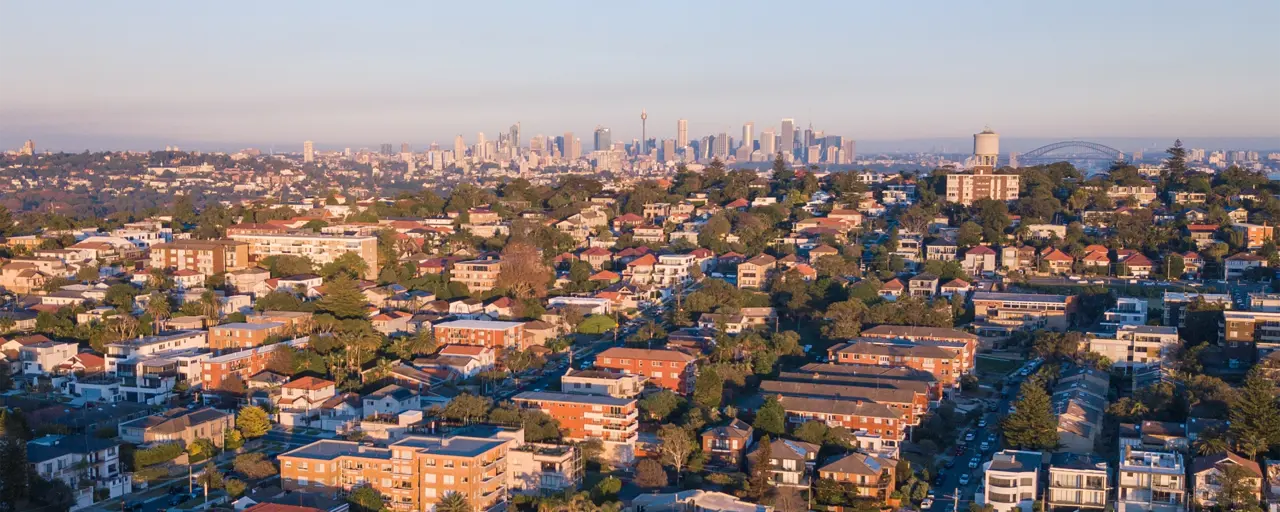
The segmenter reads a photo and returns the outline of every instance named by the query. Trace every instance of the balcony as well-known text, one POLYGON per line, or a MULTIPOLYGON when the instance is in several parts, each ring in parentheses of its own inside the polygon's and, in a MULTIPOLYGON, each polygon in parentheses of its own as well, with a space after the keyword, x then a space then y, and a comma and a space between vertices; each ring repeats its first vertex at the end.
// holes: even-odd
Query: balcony
POLYGON ((1017 488, 1019 483, 1015 480, 1011 480, 995 478, 988 478, 987 482, 991 487, 1008 488, 1017 488))
POLYGON ((1004 494, 992 492, 988 492, 989 500, 993 503, 1013 504, 1019 501, 1016 494, 1004 494))

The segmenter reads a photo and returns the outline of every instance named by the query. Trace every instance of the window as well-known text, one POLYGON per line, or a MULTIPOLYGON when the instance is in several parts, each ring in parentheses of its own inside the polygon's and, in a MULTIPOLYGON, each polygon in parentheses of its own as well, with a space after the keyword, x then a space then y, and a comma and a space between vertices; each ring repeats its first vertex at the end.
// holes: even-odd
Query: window
POLYGON ((455 479, 453 475, 444 475, 443 478, 443 483, 447 485, 450 485, 455 483, 455 479))
POLYGON ((436 474, 431 473, 427 473, 424 478, 424 482, 429 484, 433 484, 437 482, 436 474))

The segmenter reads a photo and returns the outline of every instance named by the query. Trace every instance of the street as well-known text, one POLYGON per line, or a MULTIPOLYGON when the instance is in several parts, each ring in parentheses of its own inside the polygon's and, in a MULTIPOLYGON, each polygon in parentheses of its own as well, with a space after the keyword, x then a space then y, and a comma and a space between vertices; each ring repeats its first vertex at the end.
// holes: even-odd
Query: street
POLYGON ((967 426, 958 433, 959 439, 946 455, 954 461, 954 465, 948 468, 943 465, 939 471, 944 472, 941 482, 935 477, 931 488, 936 489, 934 503, 931 510, 940 512, 951 510, 956 501, 954 496, 958 494, 958 510, 965 511, 969 503, 975 501, 975 495, 982 486, 982 464, 990 460, 992 455, 1001 449, 1003 441, 999 431, 1000 420, 1007 412, 1012 401, 1009 397, 1016 397, 1022 380, 1015 372, 1007 382, 1003 393, 998 400, 994 411, 989 410, 983 414, 978 423, 967 426), (961 475, 969 475, 969 480, 965 485, 960 483, 961 475), (957 447, 964 445, 964 450, 958 455, 953 456, 957 447), (969 468, 970 463, 976 457, 978 461, 976 468, 969 468), (988 449, 984 451, 980 448, 983 442, 988 442, 988 449), (972 440, 965 441, 968 432, 973 434, 972 440), (983 422, 985 426, 977 426, 983 422))

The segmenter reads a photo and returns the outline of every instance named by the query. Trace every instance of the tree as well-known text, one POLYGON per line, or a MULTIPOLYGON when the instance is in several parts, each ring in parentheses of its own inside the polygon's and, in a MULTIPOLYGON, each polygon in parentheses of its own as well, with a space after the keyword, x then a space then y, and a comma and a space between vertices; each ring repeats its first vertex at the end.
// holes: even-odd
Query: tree
POLYGON ((1186 159, 1187 153, 1180 139, 1176 139, 1172 147, 1167 149, 1168 156, 1164 163, 1166 175, 1171 181, 1180 179, 1187 173, 1186 159))
POLYGON ((646 458, 639 461, 636 465, 634 483, 639 487, 649 489, 655 489, 664 487, 668 485, 668 477, 662 466, 658 461, 646 458))
POLYGON ((1280 409, 1276 403, 1275 384, 1264 375, 1260 369, 1251 370, 1230 409, 1230 423, 1229 432, 1235 440, 1249 440, 1255 442, 1257 446, 1242 446, 1239 448, 1253 458, 1257 452, 1263 452, 1280 443, 1280 409))
POLYGON ((327 284, 324 295, 316 304, 318 311, 330 314, 339 319, 363 319, 366 315, 367 298, 358 288, 355 281, 345 276, 339 276, 327 284))
POLYGON ((1216 429, 1206 429, 1198 437, 1194 445, 1195 452, 1199 455, 1206 456, 1228 451, 1229 447, 1228 440, 1221 432, 1216 429))
POLYGON ((768 434, 777 435, 781 435, 785 433, 786 424, 785 411, 777 395, 770 395, 757 412, 753 427, 768 434))
POLYGON ((314 263, 307 257, 291 255, 277 255, 264 258, 260 264, 269 270, 271 277, 275 278, 288 277, 303 274, 309 274, 314 272, 314 263))
POLYGON ((380 512, 385 509, 383 496, 376 490, 368 486, 362 486, 357 488, 347 496, 347 500, 353 512, 380 512))
POLYGON ((680 406, 682 399, 672 391, 664 389, 656 393, 652 393, 639 401, 638 405, 646 414, 648 418, 659 421, 664 421, 680 406))
POLYGON ((187 452, 191 461, 201 461, 209 458, 216 454, 216 448, 212 442, 207 439, 202 438, 198 438, 187 445, 187 452))
POLYGON ((772 438, 767 434, 758 441, 758 447, 750 464, 749 488, 747 490, 747 497, 757 501, 766 496, 773 487, 773 475, 771 462, 772 458, 772 438))
POLYGON ((472 512, 472 506, 465 495, 461 493, 452 491, 445 494, 435 506, 436 512, 472 512))
POLYGON ((93 265, 86 265, 77 270, 76 279, 83 282, 89 282, 96 281, 99 276, 99 271, 97 267, 93 265))
POLYGON ((661 442, 660 447, 663 460, 674 468, 678 483, 680 482, 682 472, 686 463, 697 448, 688 430, 673 424, 665 424, 660 430, 658 436, 661 442))
POLYGON ((1238 464, 1225 462, 1219 464, 1216 469, 1219 473, 1219 488, 1215 498, 1215 503, 1220 510, 1258 510, 1257 487, 1253 478, 1257 478, 1249 470, 1238 464))
POLYGON ((541 255, 536 247, 524 242, 513 242, 503 248, 496 286, 510 291, 516 298, 521 299, 533 297, 542 297, 546 295, 548 285, 552 281, 553 275, 552 269, 544 264, 541 255))
POLYGON ((9 431, 6 427, 3 416, 9 413, 6 411, 0 411, 0 429, 6 429, 0 436, 0 510, 13 511, 19 510, 14 505, 24 500, 29 496, 30 488, 30 473, 27 466, 26 441, 19 437, 18 433, 9 431), (3 504, 10 504, 7 510, 3 504))
POLYGON ((271 461, 267 460, 263 453, 255 452, 251 452, 238 455, 234 458, 233 466, 236 472, 240 473, 252 479, 257 479, 266 478, 277 474, 277 470, 275 466, 271 461))
POLYGON ((617 495, 620 491, 622 486, 622 481, 612 476, 608 476, 598 482, 591 490, 591 497, 598 502, 613 501, 617 499, 617 495))
POLYGON ((1057 419, 1053 413, 1049 397, 1044 388, 1029 381, 1021 387, 1021 393, 1014 412, 1006 417, 1002 425, 1003 432, 1009 445, 1016 448, 1034 450, 1051 450, 1056 448, 1058 444, 1057 419))
POLYGON ((197 307, 200 314, 206 318, 211 325, 216 324, 221 317, 221 302, 215 293, 211 290, 206 289, 201 295, 197 303, 197 307))
POLYGON ((201 475, 197 478, 197 482, 208 490, 215 489, 220 489, 224 487, 225 481, 223 474, 212 461, 207 463, 201 475))
POLYGON ((796 429, 794 433, 795 437, 803 441, 818 445, 822 445, 827 438, 828 428, 824 423, 814 420, 806 422, 796 429))
POLYGON ((158 291, 153 291, 149 296, 148 302, 145 310, 147 314, 151 315, 153 328, 153 333, 159 333, 161 329, 161 324, 171 316, 171 306, 166 295, 158 291))
POLYGON ((264 436, 271 428, 271 424, 268 415, 261 407, 255 406, 247 406, 239 410, 236 421, 237 427, 245 438, 253 439, 264 436))
POLYGON ((231 478, 233 479, 227 479, 225 483, 225 489, 232 498, 238 498, 243 495, 247 487, 245 483, 237 479, 231 478))
POLYGON ((865 303, 861 300, 855 299, 831 304, 824 315, 826 322, 822 327, 822 334, 829 339, 846 339, 858 336, 868 310, 865 303))
POLYGON ((963 248, 973 247, 982 244, 983 229, 981 225, 971 221, 966 221, 960 225, 957 237, 957 245, 963 248))
POLYGON ((449 419, 458 420, 468 424, 475 420, 483 419, 487 415, 491 405, 491 400, 485 397, 476 396, 468 393, 462 393, 449 402, 443 412, 444 417, 449 419))
POLYGON ((114 284, 109 287, 104 298, 104 302, 115 307, 122 312, 129 312, 133 310, 134 302, 134 298, 137 294, 136 290, 133 286, 126 284, 114 284))
POLYGON ((694 397, 695 403, 702 407, 709 409, 717 409, 720 405, 723 395, 723 390, 724 380, 715 368, 706 368, 698 377, 695 382, 694 397))
POLYGON ((368 273, 369 269, 368 263, 356 252, 346 252, 321 267, 320 275, 327 280, 343 275, 351 279, 359 279, 368 273))

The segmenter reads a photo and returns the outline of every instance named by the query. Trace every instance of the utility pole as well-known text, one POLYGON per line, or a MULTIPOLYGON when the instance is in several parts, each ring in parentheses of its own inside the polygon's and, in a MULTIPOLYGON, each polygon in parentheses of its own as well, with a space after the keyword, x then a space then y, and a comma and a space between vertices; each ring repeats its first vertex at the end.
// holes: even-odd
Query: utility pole
POLYGON ((958 509, 959 496, 958 487, 956 487, 953 492, 953 512, 959 512, 958 509))

